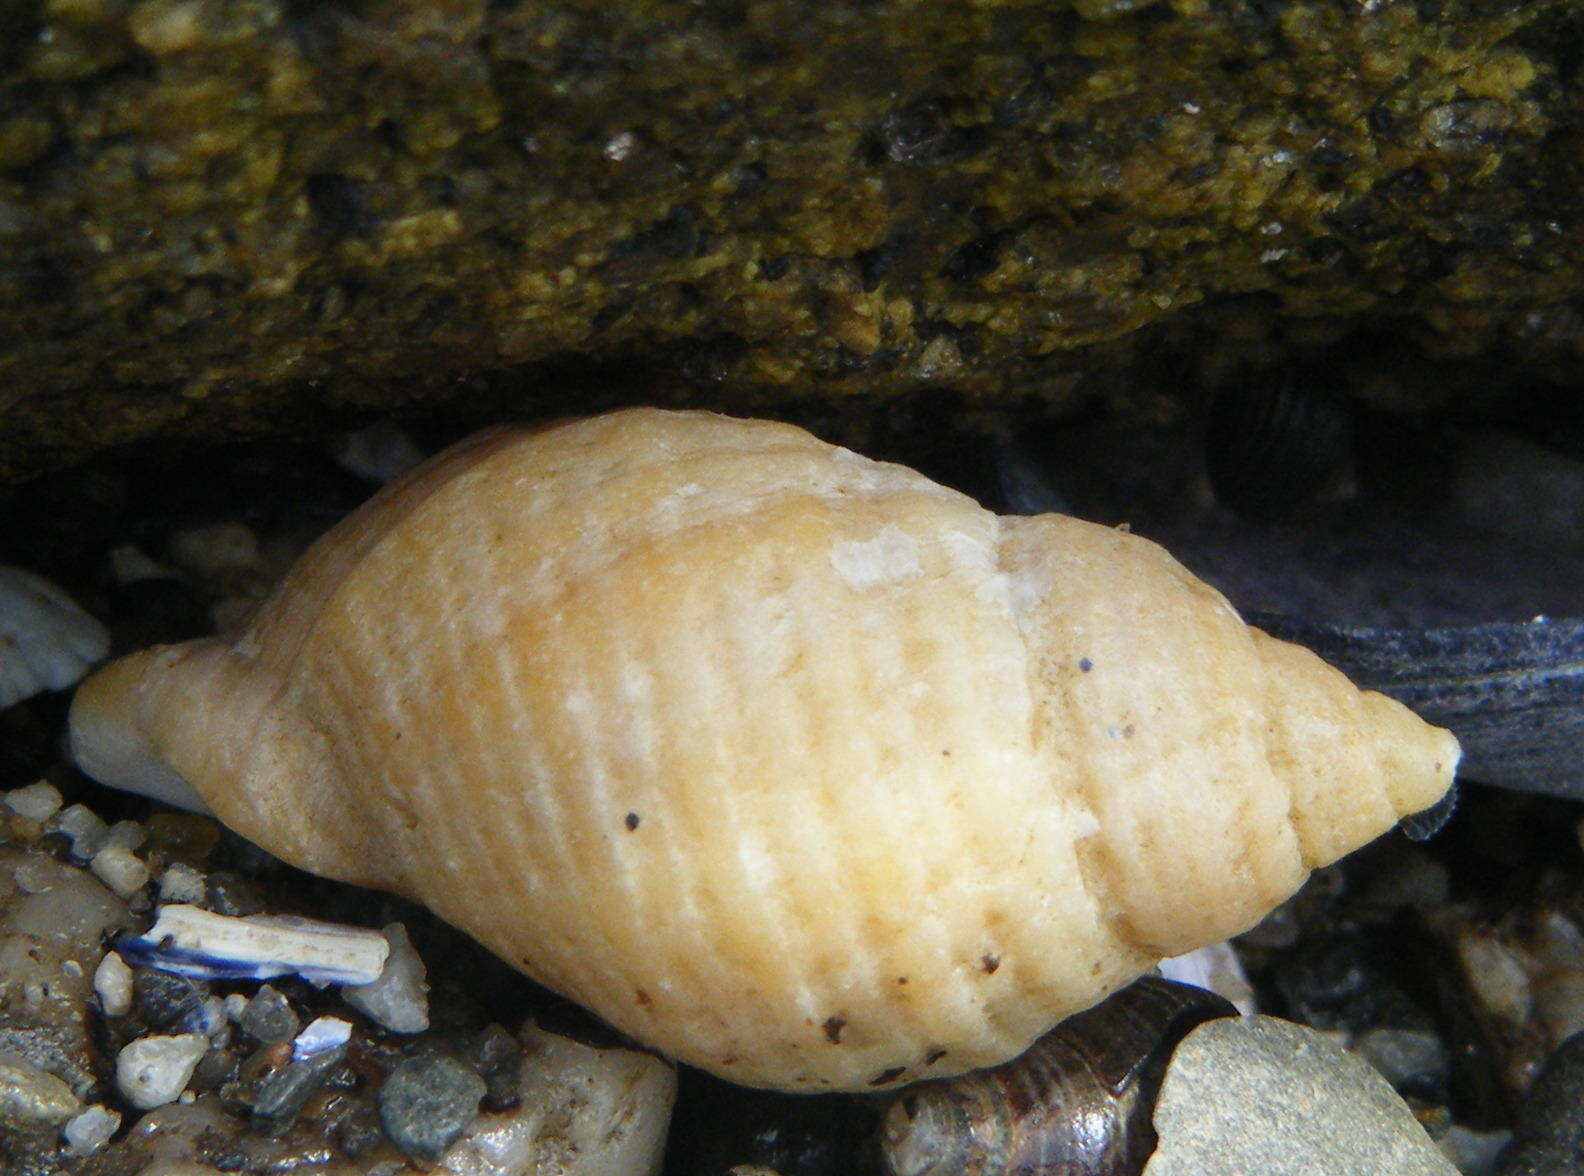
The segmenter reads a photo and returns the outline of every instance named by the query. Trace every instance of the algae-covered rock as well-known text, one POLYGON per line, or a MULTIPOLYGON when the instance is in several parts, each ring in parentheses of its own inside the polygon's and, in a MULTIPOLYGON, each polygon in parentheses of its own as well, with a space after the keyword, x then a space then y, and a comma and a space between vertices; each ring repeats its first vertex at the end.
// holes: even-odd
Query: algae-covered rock
POLYGON ((812 5, 796 0, 379 0, 359 4, 250 0, 0 0, 0 477, 17 477, 81 449, 155 434, 264 428, 336 408, 495 386, 535 388, 555 372, 611 373, 629 398, 635 371, 669 394, 725 404, 945 386, 973 398, 1096 393, 1095 373, 1119 370, 1179 331, 1248 340, 1285 327, 1322 335, 1360 324, 1433 356, 1516 350, 1538 365, 1573 355, 1583 254, 1577 72, 1584 15, 1556 0, 1094 0, 838 0, 812 5))

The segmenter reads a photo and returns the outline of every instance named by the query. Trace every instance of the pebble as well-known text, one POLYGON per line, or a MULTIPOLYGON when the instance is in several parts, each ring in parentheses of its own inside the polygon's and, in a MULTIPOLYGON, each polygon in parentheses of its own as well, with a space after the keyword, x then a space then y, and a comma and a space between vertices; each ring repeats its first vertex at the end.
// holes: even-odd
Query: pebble
POLYGON ((300 1021, 287 1000, 277 989, 267 984, 262 986, 241 1012, 238 1021, 239 1027, 251 1037, 263 1044, 274 1044, 294 1038, 300 1029, 300 1021))
POLYGON ((1353 1047, 1394 1087, 1416 1095, 1443 1088, 1448 1076, 1450 1063, 1447 1050, 1437 1034, 1429 1030, 1382 1027, 1369 1030, 1359 1036, 1353 1047))
POLYGON ((1478 1131, 1454 1123, 1436 1141, 1464 1176, 1495 1176, 1497 1164, 1501 1154, 1511 1141, 1513 1134, 1510 1130, 1478 1131))
POLYGON ((45 780, 4 793, 4 803, 10 810, 26 820, 41 824, 47 821, 60 810, 63 800, 59 791, 45 780))
POLYGON ((1154 1116, 1160 1144, 1144 1169, 1144 1176, 1378 1176, 1455 1176, 1456 1171, 1387 1082, 1366 1063, 1306 1028, 1269 1016, 1216 1019, 1195 1029, 1179 1045, 1168 1066, 1154 1116))
POLYGON ((381 930, 391 948, 379 978, 368 984, 342 987, 341 994, 348 1004, 384 1027, 398 1033, 409 1034, 423 1031, 429 1027, 427 974, 422 959, 414 948, 402 923, 392 923, 381 930))
POLYGON ((231 917, 246 917, 264 912, 266 906, 253 884, 239 875, 226 871, 215 871, 208 876, 206 900, 202 905, 215 913, 231 917))
POLYGON ((375 1096, 379 1117, 386 1134, 402 1153, 427 1165, 437 1162, 452 1143, 462 1136, 477 1116, 478 1104, 487 1091, 483 1078, 459 1062, 442 1056, 428 1055, 404 1060, 394 1068, 375 1096))
POLYGON ((140 822, 129 820, 116 821, 109 827, 105 840, 105 847, 115 847, 133 851, 141 847, 146 839, 146 830, 140 822))
POLYGON ((85 1157, 99 1151, 110 1141, 121 1122, 120 1114, 101 1105, 95 1104, 87 1108, 68 1121, 61 1131, 68 1155, 78 1158, 85 1157))
POLYGON ((332 1072, 340 1066, 346 1054, 346 1045, 342 1043, 298 1057, 270 1073, 260 1085, 253 1099, 251 1122, 254 1130, 266 1136, 278 1136, 290 1128, 306 1102, 332 1072))
POLYGON ((140 1110, 151 1110, 173 1101, 181 1094, 208 1047, 207 1039, 198 1033, 172 1036, 151 1036, 138 1039, 123 1047, 117 1057, 116 1070, 117 1087, 128 1102, 140 1110))
POLYGON ((158 885, 159 900, 163 903, 201 905, 206 897, 207 885, 205 876, 199 871, 180 863, 171 863, 160 877, 158 885))
POLYGON ((658 1172, 665 1148, 677 1083, 675 1068, 653 1055, 619 1047, 595 1048, 529 1024, 523 1028, 518 1052, 522 1060, 513 1112, 481 1116, 444 1154, 443 1171, 449 1176, 610 1176, 658 1172))
POLYGON ((104 1014, 110 1017, 121 1017, 127 1015, 132 1009, 134 978, 133 971, 118 954, 112 951, 106 953, 94 973, 93 985, 104 1014))
POLYGON ((337 461, 351 473, 366 480, 383 483, 392 479, 421 462, 425 456, 408 434, 392 421, 386 418, 345 436, 336 454, 337 461))
POLYGON ((108 825, 84 805, 75 804, 62 811, 53 823, 53 831, 64 834, 70 841, 72 857, 79 861, 87 861, 93 858, 104 846, 108 833, 108 825))
POLYGON ((1497 1176, 1577 1176, 1584 1171, 1584 1052, 1584 1034, 1573 1036, 1553 1053, 1529 1089, 1515 1116, 1513 1141, 1502 1154, 1496 1168, 1497 1176))
POLYGON ((209 994, 206 986, 189 978, 149 968, 135 968, 133 975, 134 1004, 139 1018, 146 1026, 163 1027, 176 1023, 198 1008, 209 994))
POLYGON ((117 844, 108 844, 94 855, 89 868, 111 891, 124 900, 130 900, 149 880, 150 874, 147 865, 129 849, 117 844))
POLYGON ((80 1111, 80 1103, 67 1084, 58 1077, 13 1054, 0 1054, 0 1129, 22 1135, 58 1127, 80 1111))

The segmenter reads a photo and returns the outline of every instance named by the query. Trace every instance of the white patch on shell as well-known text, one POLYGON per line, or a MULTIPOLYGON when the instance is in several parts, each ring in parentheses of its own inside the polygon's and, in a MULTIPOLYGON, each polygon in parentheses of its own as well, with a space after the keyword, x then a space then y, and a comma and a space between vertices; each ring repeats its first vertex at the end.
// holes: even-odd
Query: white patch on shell
POLYGON ((832 566, 845 583, 856 592, 908 581, 918 577, 922 572, 916 539, 897 526, 887 524, 871 539, 842 541, 834 545, 831 552, 832 566))

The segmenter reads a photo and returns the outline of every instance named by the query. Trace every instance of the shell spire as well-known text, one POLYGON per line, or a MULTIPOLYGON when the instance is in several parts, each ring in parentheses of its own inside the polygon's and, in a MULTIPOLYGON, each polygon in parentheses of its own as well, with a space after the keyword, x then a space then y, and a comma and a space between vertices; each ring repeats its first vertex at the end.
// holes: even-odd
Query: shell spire
POLYGON ((909 469, 867 460, 784 424, 639 408, 537 430, 499 429, 462 443, 389 486, 312 547, 242 636, 133 654, 89 679, 73 707, 72 747, 83 768, 107 782, 204 805, 236 830, 300 867, 414 897, 512 963, 645 1043, 737 1082, 801 1091, 891 1086, 997 1063, 1158 961, 1244 929, 1297 888, 1306 874, 1432 803, 1452 780, 1456 741, 1379 695, 1362 694, 1314 656, 1246 627, 1227 603, 1145 539, 1063 517, 999 518, 909 469))

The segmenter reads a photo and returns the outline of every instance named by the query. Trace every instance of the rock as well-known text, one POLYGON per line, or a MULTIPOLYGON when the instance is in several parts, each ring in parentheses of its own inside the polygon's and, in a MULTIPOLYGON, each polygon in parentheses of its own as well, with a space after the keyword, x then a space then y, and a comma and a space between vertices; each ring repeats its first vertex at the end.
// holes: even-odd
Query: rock
POLYGON ((1513 1134, 1510 1130, 1476 1131, 1454 1123, 1438 1138, 1437 1143, 1463 1176, 1495 1176, 1500 1155, 1510 1143, 1513 1134))
POLYGON ((33 850, 0 848, 0 1052, 10 1052, 63 1079, 80 1098, 95 1084, 95 1050, 90 1034, 92 979, 103 955, 105 934, 129 921, 128 907, 86 871, 33 850))
POLYGON ((174 1036, 151 1036, 138 1039, 123 1047, 117 1057, 116 1070, 117 1087, 129 1103, 141 1110, 152 1110, 176 1099, 182 1092, 208 1046, 207 1038, 197 1034, 183 1034, 174 1036))
POLYGON ((80 1110, 80 1103, 66 1083, 59 1078, 18 1057, 0 1054, 0 1130, 17 1134, 30 1134, 59 1127, 80 1110))
POLYGON ((200 0, 30 8, 1 25, 0 87, 15 96, 0 124, 0 385, 0 478, 15 480, 111 443, 334 422, 344 406, 409 404, 419 392, 458 387, 518 412, 554 412, 633 392, 633 373, 743 408, 820 386, 833 398, 937 388, 1008 399, 1028 391, 1080 401, 1152 366, 1185 385, 1175 343, 1192 331, 1223 344, 1228 366, 1292 336, 1334 337, 1353 322, 1402 349, 1361 348, 1360 370, 1416 376, 1417 345, 1448 361, 1420 366, 1425 387, 1473 395, 1524 364, 1568 378, 1581 250, 1559 136, 1570 127, 1573 15, 1539 3, 1337 4, 1102 0, 1065 4, 765 0, 745 19, 737 6, 455 4, 438 26, 428 5, 287 18, 269 4, 210 21, 200 0), (1493 356, 1484 367, 1461 358, 1483 345, 1493 356))
POLYGON ((1359 1036, 1353 1046, 1392 1086, 1400 1091, 1412 1086, 1410 1093, 1422 1094, 1427 1090, 1441 1090, 1448 1076, 1449 1060, 1446 1048, 1435 1031, 1382 1027, 1369 1030, 1359 1036))
POLYGON ((13 812, 27 820, 41 824, 47 821, 62 807, 61 793, 52 785, 45 781, 39 782, 5 793, 3 799, 5 805, 13 812))
POLYGON ((482 1077, 455 1060, 440 1056, 429 1055, 403 1060, 389 1075, 376 1095, 380 1122, 389 1138, 403 1153, 423 1163, 433 1164, 468 1128, 476 1117, 478 1106, 487 1089, 482 1077))
POLYGON ((341 994, 347 1003, 381 1025, 397 1033, 411 1034, 423 1031, 429 1027, 428 992, 425 967, 402 924, 394 922, 381 930, 390 945, 390 952, 380 976, 370 984, 342 987, 341 994))
POLYGON ((150 873, 147 865, 129 849, 119 845, 108 844, 91 859, 90 868, 119 898, 130 899, 149 881, 150 873))
POLYGON ((173 863, 166 868, 159 878, 159 901, 165 903, 200 905, 206 897, 207 888, 205 876, 195 869, 180 863, 173 863))
POLYGON ((74 804, 61 812, 52 823, 51 828, 63 834, 70 840, 72 857, 79 861, 89 861, 104 847, 109 828, 104 821, 84 805, 74 804))
POLYGON ((284 996, 275 988, 266 984, 248 1001, 238 1018, 239 1028, 262 1044, 273 1044, 289 1040, 295 1037, 300 1027, 299 1019, 284 996))
POLYGON ((341 1065, 346 1053, 345 1045, 340 1045, 298 1058, 275 1070, 261 1083, 253 1099, 251 1124, 254 1130, 266 1136, 282 1135, 295 1119, 308 1099, 330 1074, 341 1065))
POLYGON ((676 1087, 676 1070, 656 1056, 630 1049, 589 1047, 529 1024, 521 1031, 523 1059, 516 1110, 506 1114, 482 1114, 445 1153, 438 1170, 450 1176, 644 1176, 659 1171, 676 1087))
POLYGON ((122 1017, 129 1013, 133 1005, 134 979, 133 971, 116 952, 106 952, 94 974, 93 986, 100 1002, 101 1011, 108 1017, 122 1017))
POLYGON ((1167 1069, 1154 1117, 1160 1143, 1144 1170, 1144 1176, 1377 1176, 1455 1176, 1455 1169, 1430 1140, 1405 1104, 1368 1064, 1308 1029, 1269 1016, 1211 1021, 1195 1029, 1180 1043, 1167 1069))
POLYGON ((1584 1033, 1571 1038, 1553 1053, 1531 1085, 1514 1119, 1514 1138, 1497 1163, 1496 1176, 1577 1176, 1584 1171, 1584 1096, 1584 1033))
POLYGON ((110 1141, 121 1122, 120 1114, 98 1104, 88 1107, 68 1121, 62 1129, 62 1137, 69 1155, 80 1158, 93 1154, 102 1148, 110 1141))

